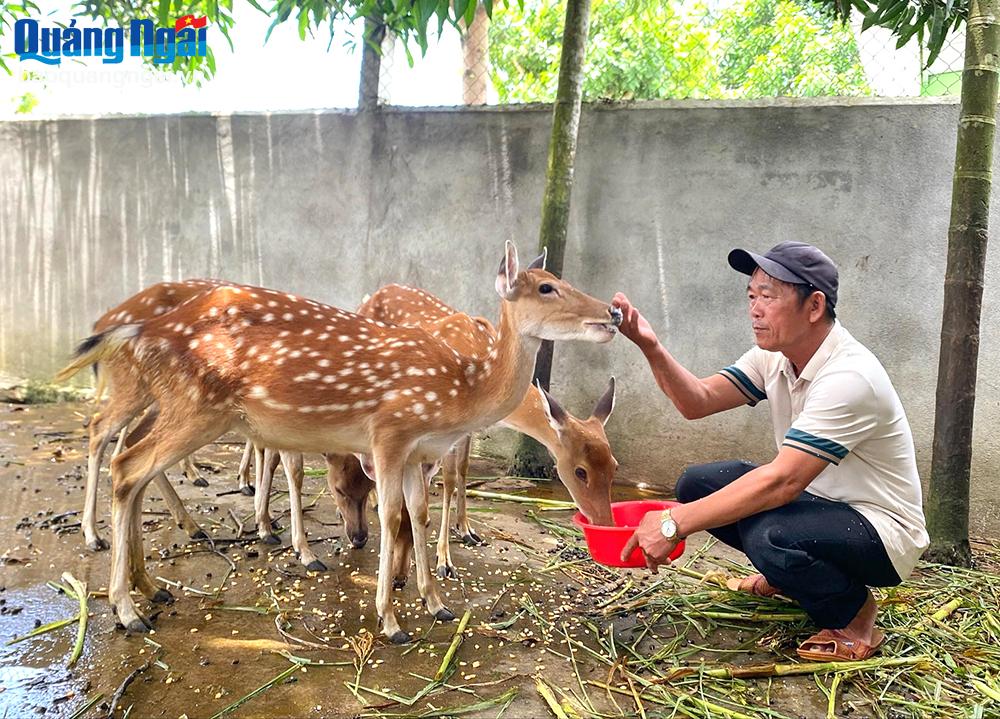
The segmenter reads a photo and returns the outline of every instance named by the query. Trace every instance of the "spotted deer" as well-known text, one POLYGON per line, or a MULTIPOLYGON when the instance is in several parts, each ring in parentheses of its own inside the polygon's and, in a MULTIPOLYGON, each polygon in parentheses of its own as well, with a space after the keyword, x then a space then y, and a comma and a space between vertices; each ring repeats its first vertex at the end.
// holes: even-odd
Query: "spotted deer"
POLYGON ((410 640, 399 624, 392 605, 390 571, 404 503, 411 519, 418 588, 430 613, 443 622, 455 617, 444 604, 430 568, 426 545, 427 495, 420 465, 435 462, 461 438, 506 416, 521 402, 531 380, 536 352, 543 339, 609 342, 622 318, 609 304, 589 296, 541 268, 541 258, 521 272, 513 243, 508 243, 494 284, 501 299, 496 343, 485 358, 466 357, 422 329, 390 325, 294 295, 250 286, 223 285, 196 297, 169 314, 93 336, 82 343, 73 362, 59 374, 62 379, 99 360, 143 379, 159 404, 160 413, 149 434, 112 461, 113 497, 112 516, 113 536, 109 596, 120 621, 129 631, 144 632, 151 626, 138 612, 129 591, 134 584, 147 598, 164 601, 170 595, 153 582, 144 565, 140 515, 143 490, 157 473, 229 430, 237 429, 259 445, 293 452, 370 453, 376 472, 380 531, 379 575, 375 602, 384 635, 396 644, 410 640))
MULTIPOLYGON (((535 438, 554 456, 558 475, 581 511, 593 524, 612 525, 611 487, 618 464, 611 451, 604 427, 614 408, 615 382, 613 377, 590 418, 583 420, 567 413, 544 389, 531 385, 516 409, 499 423, 535 438)), ((364 301, 357 313, 379 321, 408 326, 420 326, 465 356, 486 357, 496 342, 496 330, 488 320, 461 313, 423 290, 392 284, 379 289, 364 301)), ((465 491, 471 445, 470 435, 460 439, 444 459, 442 512, 437 547, 437 572, 440 577, 457 576, 450 552, 450 513, 452 497, 457 498, 456 528, 465 543, 478 544, 482 542, 469 523, 465 491)), ((408 573, 409 555, 404 551, 395 556, 394 586, 401 587, 408 573)), ((406 546, 405 532, 401 540, 406 546)))

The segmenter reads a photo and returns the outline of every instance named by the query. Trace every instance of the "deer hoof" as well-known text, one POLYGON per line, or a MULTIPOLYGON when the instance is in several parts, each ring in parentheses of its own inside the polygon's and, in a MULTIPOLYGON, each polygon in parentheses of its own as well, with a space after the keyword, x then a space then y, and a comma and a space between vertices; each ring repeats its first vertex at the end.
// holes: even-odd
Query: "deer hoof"
POLYGON ((87 543, 87 548, 92 551, 101 551, 108 550, 110 547, 109 543, 103 538, 99 538, 87 543))
POLYGON ((267 534, 259 539, 265 544, 276 545, 281 544, 281 539, 277 535, 273 534, 267 534))
POLYGON ((241 493, 246 496, 255 496, 255 489, 252 485, 247 485, 239 489, 241 493))
POLYGON ((466 534, 462 535, 462 542, 467 546, 480 546, 485 543, 483 539, 473 531, 471 530, 466 534))
POLYGON ((159 588, 149 600, 158 604, 171 604, 174 600, 173 596, 167 589, 159 588))
POLYGON ((125 628, 125 631, 129 634, 144 634, 149 632, 152 628, 146 620, 140 618, 132 620, 125 628))
POLYGON ((396 645, 401 645, 409 643, 411 640, 411 635, 403 630, 399 630, 390 637, 391 642, 396 645))
POLYGON ((206 540, 209 538, 206 532, 203 529, 199 528, 189 536, 192 541, 197 541, 206 540))
POLYGON ((197 487, 209 487, 209 482, 204 478, 200 476, 194 480, 192 484, 197 487))
POLYGON ((455 614, 445 607, 437 611, 434 615, 437 620, 443 622, 450 622, 455 620, 456 618, 455 614))
POLYGON ((448 578, 452 578, 457 579, 458 577, 457 572, 453 566, 449 565, 440 565, 437 569, 437 574, 441 579, 448 578))
POLYGON ((394 577, 392 581, 392 588, 395 590, 402 590, 405 586, 407 582, 407 577, 394 577))
POLYGON ((323 562, 318 559, 315 559, 305 566, 308 571, 317 572, 323 572, 327 571, 327 566, 323 562))

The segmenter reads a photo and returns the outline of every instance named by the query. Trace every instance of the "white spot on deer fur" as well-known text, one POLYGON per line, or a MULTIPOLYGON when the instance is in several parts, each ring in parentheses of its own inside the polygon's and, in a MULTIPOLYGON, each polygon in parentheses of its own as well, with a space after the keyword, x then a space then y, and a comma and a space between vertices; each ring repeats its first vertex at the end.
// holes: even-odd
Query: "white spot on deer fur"
POLYGON ((219 309, 214 306, 209 309, 209 316, 215 318, 213 317, 217 317, 219 313, 219 309))
POLYGON ((426 374, 430 376, 435 376, 437 372, 435 368, 431 367, 426 370, 426 374))
POLYGON ((255 355, 258 351, 257 345, 253 346, 248 350, 247 355, 251 357, 255 355))
POLYGON ((180 332, 184 330, 185 326, 183 323, 177 322, 174 326, 174 331, 176 332, 180 332))
POLYGON ((418 368, 411 367, 407 369, 406 374, 408 376, 424 376, 424 371, 418 368))
POLYGON ((248 361, 244 361, 239 365, 239 369, 242 371, 247 371, 250 367, 250 362, 248 361))
POLYGON ((429 420, 429 416, 426 414, 422 414, 418 416, 420 420, 425 422, 429 420))
POLYGON ((299 314, 303 316, 307 316, 309 313, 308 309, 303 308, 299 310, 299 314))
POLYGON ((281 347, 283 343, 279 340, 276 340, 271 343, 270 347, 274 349, 281 347))
POLYGON ((302 354, 302 352, 298 350, 295 350, 289 353, 289 357, 295 359, 299 358, 302 354))
POLYGON ((322 379, 323 382, 328 384, 333 382, 337 379, 335 375, 325 375, 322 379))
POLYGON ((234 306, 229 308, 228 307, 227 314, 230 316, 234 316, 238 314, 238 308, 234 306))
POLYGON ((351 340, 351 337, 347 335, 338 335, 338 340, 345 343, 351 340))
POLYGON ((264 322, 271 322, 275 319, 273 318, 275 317, 273 313, 268 313, 262 316, 261 320, 264 322))
POLYGON ((279 338, 283 338, 288 336, 291 334, 289 330, 282 330, 279 334, 279 338))
POLYGON ((301 333, 303 336, 307 336, 312 334, 313 333, 313 329, 309 328, 305 328, 301 333))
POLYGON ((154 316, 155 315, 159 315, 163 313, 167 310, 167 308, 163 306, 157 306, 153 311, 154 316))
POLYGON ((341 369, 338 374, 342 376, 348 376, 352 374, 353 374, 353 369, 349 367, 344 367, 346 368, 341 369))
POLYGON ((301 413, 310 413, 314 412, 316 408, 312 406, 301 406, 296 410, 301 413))
POLYGON ((191 349, 195 349, 198 347, 199 343, 198 339, 194 339, 189 342, 189 348, 191 349))
POLYGON ((330 336, 329 332, 325 332, 318 335, 317 339, 323 341, 327 340, 330 336))
POLYGON ((425 397, 427 401, 432 402, 436 401, 438 397, 436 393, 434 392, 429 392, 427 393, 426 393, 425 397))
POLYGON ((213 335, 210 333, 206 333, 202 336, 202 340, 206 342, 206 343, 211 341, 213 339, 213 335))
POLYGON ((274 300, 270 300, 266 303, 269 307, 274 308, 278 306, 278 302, 274 300))
POLYGON ((452 398, 453 397, 457 396, 458 392, 456 389, 453 388, 449 390, 449 394, 452 398))
POLYGON ((383 398, 386 401, 391 401, 395 399, 399 396, 399 392, 396 390, 390 390, 384 393, 383 398))
POLYGON ((264 386, 256 385, 251 388, 249 397, 253 398, 258 399, 264 398, 268 396, 267 390, 264 386))
POLYGON ((269 408, 277 410, 286 411, 292 409, 291 405, 286 403, 278 402, 274 400, 268 399, 263 400, 264 405, 269 408))
POLYGON ((294 320, 294 316, 291 312, 287 312, 282 315, 282 319, 286 321, 291 321, 293 318, 294 320))

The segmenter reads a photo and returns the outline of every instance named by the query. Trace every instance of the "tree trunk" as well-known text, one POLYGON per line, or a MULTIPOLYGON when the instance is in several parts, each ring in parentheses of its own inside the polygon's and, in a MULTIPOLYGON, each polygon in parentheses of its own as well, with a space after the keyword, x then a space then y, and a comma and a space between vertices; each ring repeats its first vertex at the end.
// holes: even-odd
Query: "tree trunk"
POLYGON ((930 485, 926 508, 931 543, 926 559, 964 567, 972 564, 969 542, 969 494, 980 321, 987 244, 996 108, 998 93, 998 56, 1000 52, 1000 24, 995 17, 1000 10, 1000 0, 971 0, 966 33, 966 50, 961 95, 961 116, 959 120, 948 245, 930 485))
MULTIPOLYGON (((589 23, 590 0, 568 0, 561 53, 558 85, 549 150, 545 191, 542 209, 539 249, 548 248, 547 269, 557 276, 562 275, 569 216, 574 164, 581 107, 584 63, 589 23)), ((509 473, 523 476, 554 477, 552 461, 544 447, 527 436, 521 436, 509 473)), ((542 344, 536 360, 535 378, 548 390, 551 373, 553 342, 547 341, 542 344)))
POLYGON ((365 18, 362 53, 358 106, 359 110, 368 110, 375 109, 379 102, 379 94, 381 63, 381 52, 386 32, 381 15, 373 15, 365 18))
POLYGON ((462 36, 463 61, 463 103, 467 105, 483 105, 487 103, 488 71, 488 25, 489 21, 485 8, 482 4, 478 4, 472 24, 465 28, 462 36))

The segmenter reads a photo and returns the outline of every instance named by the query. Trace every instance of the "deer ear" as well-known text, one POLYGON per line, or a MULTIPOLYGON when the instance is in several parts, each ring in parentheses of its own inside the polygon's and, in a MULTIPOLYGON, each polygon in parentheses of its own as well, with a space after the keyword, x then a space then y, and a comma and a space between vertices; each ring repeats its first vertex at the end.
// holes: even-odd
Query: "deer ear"
POLYGON ((504 258, 501 262, 496 280, 496 292, 504 299, 509 299, 513 293, 514 286, 519 270, 517 253, 516 248, 513 243, 508 240, 505 244, 505 254, 504 258))
POLYGON ((544 271, 547 257, 547 247, 543 247, 542 252, 537 258, 530 263, 527 269, 543 269, 544 271))
POLYGON ((372 482, 376 482, 375 475, 375 469, 372 455, 360 453, 356 455, 360 463, 362 469, 366 475, 372 482))
POLYGON ((567 418, 567 413, 551 395, 536 381, 534 388, 539 394, 541 406, 549 424, 557 434, 561 433, 566 426, 567 418))
POLYGON ((611 376, 607 390, 597 403, 591 417, 597 418, 603 424, 605 425, 613 411, 615 403, 616 383, 615 378, 611 376))

